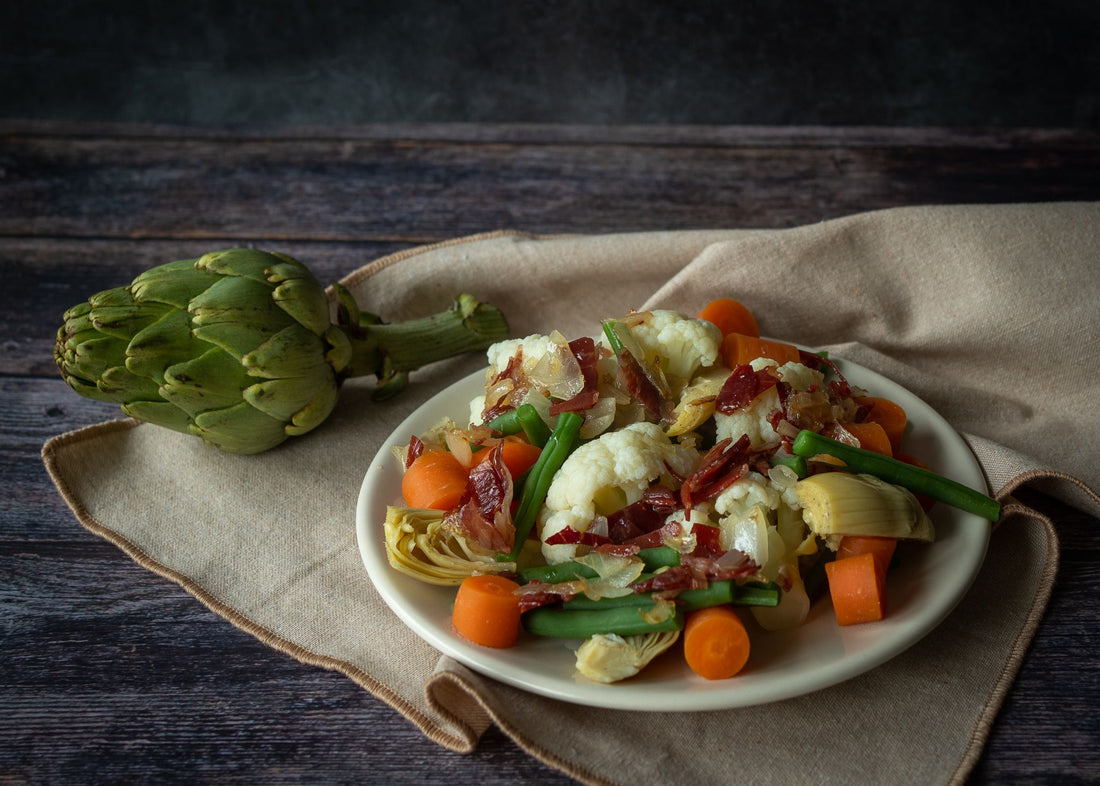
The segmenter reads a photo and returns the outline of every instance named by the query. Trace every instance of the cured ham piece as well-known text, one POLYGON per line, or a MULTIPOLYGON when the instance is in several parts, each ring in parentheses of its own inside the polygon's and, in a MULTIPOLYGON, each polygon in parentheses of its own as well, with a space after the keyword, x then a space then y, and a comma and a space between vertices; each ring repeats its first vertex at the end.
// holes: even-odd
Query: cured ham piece
POLYGON ((513 492, 513 481, 502 459, 503 448, 498 444, 492 451, 488 459, 477 464, 471 469, 465 493, 458 507, 447 515, 447 523, 458 527, 474 540, 486 548, 501 552, 509 551, 514 543, 515 533, 510 511, 513 492))

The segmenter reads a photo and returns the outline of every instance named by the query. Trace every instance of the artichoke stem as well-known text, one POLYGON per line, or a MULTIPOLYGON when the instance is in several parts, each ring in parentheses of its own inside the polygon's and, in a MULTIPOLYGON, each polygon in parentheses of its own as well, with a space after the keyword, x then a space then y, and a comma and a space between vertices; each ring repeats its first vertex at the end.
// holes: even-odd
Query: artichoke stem
POLYGON ((482 303, 470 294, 457 296, 449 309, 430 316, 401 322, 360 325, 345 327, 353 346, 351 361, 343 373, 344 377, 372 375, 378 377, 381 387, 402 387, 409 372, 434 362, 472 351, 485 349, 494 343, 509 337, 509 327, 503 313, 495 307, 482 303))

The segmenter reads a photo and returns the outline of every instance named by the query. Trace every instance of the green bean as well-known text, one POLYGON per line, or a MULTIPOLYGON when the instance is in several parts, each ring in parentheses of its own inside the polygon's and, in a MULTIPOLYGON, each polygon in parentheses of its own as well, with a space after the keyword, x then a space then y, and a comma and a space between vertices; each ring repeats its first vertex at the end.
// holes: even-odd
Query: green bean
MULTIPOLYGON (((706 588, 682 590, 672 598, 684 612, 717 605, 760 606, 777 606, 780 598, 780 588, 773 582, 747 582, 743 584, 725 580, 710 582, 706 588)), ((593 599, 581 594, 561 604, 564 610, 592 610, 609 608, 646 606, 654 602, 651 593, 635 593, 628 595, 593 599)))
POLYGON ((783 465, 788 467, 793 470, 800 479, 806 477, 808 473, 808 468, 805 460, 802 456, 790 455, 773 455, 769 460, 771 466, 783 465))
POLYGON ((514 518, 515 534, 515 544, 510 556, 512 562, 516 559, 531 530, 555 474, 576 446, 583 417, 576 412, 566 412, 559 415, 555 428, 542 450, 525 483, 516 514, 514 518))
POLYGON ((803 572, 803 583, 808 597, 812 603, 827 592, 827 577, 825 566, 835 559, 835 552, 828 549, 823 549, 819 556, 808 569, 803 572))
MULTIPOLYGON (((542 565, 523 568, 518 572, 524 582, 539 581, 543 583, 554 583, 578 579, 598 577, 597 571, 580 562, 571 561, 552 565, 542 565)), ((662 568, 680 565, 680 553, 671 547, 662 546, 639 550, 636 556, 642 559, 644 570, 652 572, 662 568)))
POLYGON ((628 329, 622 323, 614 320, 604 320, 601 324, 605 337, 606 336, 610 348, 615 355, 619 355, 623 349, 623 345, 620 337, 618 334, 618 329, 628 329))
POLYGON ((580 594, 562 603, 562 609, 567 611, 582 610, 595 610, 626 607, 652 606, 655 602, 650 593, 632 593, 620 596, 607 596, 596 599, 580 594))
POLYGON ((647 571, 655 571, 663 567, 672 567, 680 565, 680 552, 671 547, 665 546, 645 548, 639 550, 637 556, 641 558, 647 571))
POLYGON ((648 609, 641 607, 625 607, 596 610, 584 610, 570 611, 552 607, 541 607, 523 614, 523 625, 528 632, 539 636, 563 638, 586 638, 599 634, 614 634, 626 636, 683 629, 683 614, 677 611, 661 622, 649 622, 642 616, 648 609))
POLYGON ((544 583, 555 583, 584 578, 595 578, 599 574, 593 569, 578 562, 567 562, 554 565, 544 565, 519 569, 519 574, 525 583, 536 581, 544 583))
POLYGON ((707 588, 685 590, 676 595, 676 600, 682 603, 682 607, 686 612, 710 606, 726 604, 745 606, 778 606, 780 595, 780 587, 774 582, 748 582, 741 584, 726 580, 710 582, 707 588))
POLYGON ((955 481, 920 467, 909 464, 881 454, 844 444, 807 430, 802 430, 793 441, 792 450, 795 454, 808 458, 821 454, 830 455, 843 461, 847 470, 857 473, 868 474, 989 520, 996 522, 1000 515, 1000 503, 977 491, 955 481))
POLYGON ((494 432, 504 435, 517 434, 522 431, 530 442, 539 447, 544 447, 552 432, 542 419, 535 407, 528 403, 503 413, 494 418, 487 424, 494 432))
POLYGON ((494 432, 505 436, 520 433, 521 427, 518 416, 518 409, 513 408, 498 415, 489 421, 486 425, 490 427, 494 432))

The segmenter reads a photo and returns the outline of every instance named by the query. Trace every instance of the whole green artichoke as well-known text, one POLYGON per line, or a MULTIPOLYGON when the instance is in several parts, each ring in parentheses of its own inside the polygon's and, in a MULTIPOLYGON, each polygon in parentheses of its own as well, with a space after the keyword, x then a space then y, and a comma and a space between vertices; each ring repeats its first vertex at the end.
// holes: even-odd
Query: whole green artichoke
POLYGON ((336 322, 330 320, 330 301, 321 285, 303 264, 284 254, 237 248, 157 266, 139 275, 129 286, 106 290, 65 312, 53 354, 65 380, 79 395, 120 404, 125 415, 196 436, 226 452, 250 454, 267 450, 322 423, 335 407, 341 382, 350 377, 373 374, 379 379, 375 397, 391 396, 405 386, 409 372, 434 361, 485 347, 508 336, 508 324, 500 311, 468 295, 458 295, 449 310, 421 319, 387 325, 377 315, 361 312, 348 291, 336 284, 336 322))

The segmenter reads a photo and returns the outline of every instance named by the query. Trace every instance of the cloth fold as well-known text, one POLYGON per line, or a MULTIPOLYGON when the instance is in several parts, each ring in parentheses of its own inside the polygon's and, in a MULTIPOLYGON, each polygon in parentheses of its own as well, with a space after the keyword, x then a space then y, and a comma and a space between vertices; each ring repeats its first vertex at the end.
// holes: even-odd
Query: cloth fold
POLYGON ((1076 436, 1097 430, 1094 396, 1080 374, 1100 361, 1094 264, 1100 253, 1100 203, 1038 205, 916 207, 878 211, 794 229, 660 232, 546 238, 504 231, 402 252, 358 269, 344 280, 363 308, 396 320, 423 314, 463 290, 504 309, 517 336, 556 328, 567 335, 592 334, 601 318, 636 308, 670 307, 692 313, 715 295, 737 296, 756 312, 765 333, 823 349, 888 376, 932 405, 964 436, 1005 508, 980 574, 961 605, 932 633, 893 660, 853 680, 797 699, 736 711, 626 713, 558 702, 497 683, 433 651, 388 610, 366 576, 355 540, 354 501, 375 449, 409 413, 439 389, 482 366, 481 357, 454 358, 418 372, 402 397, 371 403, 369 382, 351 380, 333 417, 312 434, 255 457, 223 455, 194 439, 123 419, 55 437, 42 448, 45 464, 79 521, 146 567, 178 583, 217 614, 302 662, 340 671, 396 709, 438 743, 456 751, 470 751, 492 723, 533 755, 584 783, 673 782, 730 783, 750 772, 755 783, 958 783, 972 768, 1048 600, 1057 569, 1058 543, 1054 524, 1010 496, 1024 483, 1093 513, 1100 513, 1100 445, 1076 436), (820 728, 832 728, 828 747, 819 747, 820 728))

